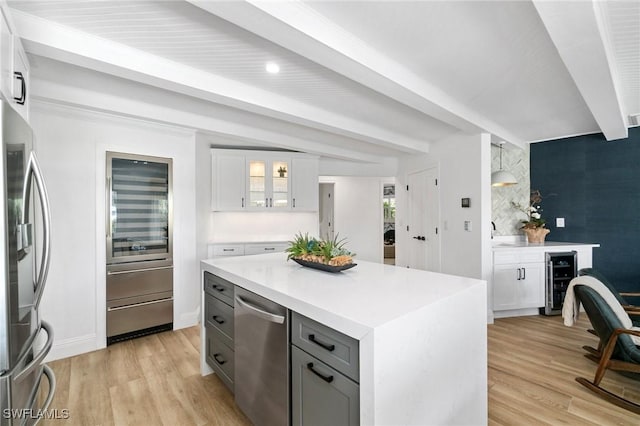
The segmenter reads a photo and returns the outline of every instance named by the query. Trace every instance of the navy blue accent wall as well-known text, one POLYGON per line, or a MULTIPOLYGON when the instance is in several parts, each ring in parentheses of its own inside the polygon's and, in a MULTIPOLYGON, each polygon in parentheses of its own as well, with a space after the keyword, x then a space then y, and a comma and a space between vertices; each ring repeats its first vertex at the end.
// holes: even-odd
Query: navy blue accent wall
POLYGON ((548 241, 599 243, 602 247, 594 249, 594 266, 609 278, 619 290, 640 290, 640 128, 629 128, 629 138, 622 140, 607 142, 602 134, 597 134, 531 144, 530 149, 531 177, 531 190, 539 189, 543 196, 542 213, 551 232, 547 237, 548 241), (555 228, 557 217, 565 217, 566 228, 555 228))

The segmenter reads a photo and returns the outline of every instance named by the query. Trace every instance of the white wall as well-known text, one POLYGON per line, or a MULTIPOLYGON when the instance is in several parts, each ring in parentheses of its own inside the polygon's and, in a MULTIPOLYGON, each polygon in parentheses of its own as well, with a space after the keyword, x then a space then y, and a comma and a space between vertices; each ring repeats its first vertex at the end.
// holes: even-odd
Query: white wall
POLYGON ((55 331, 55 342, 49 358, 56 359, 104 347, 106 341, 105 198, 105 151, 116 151, 173 158, 174 224, 174 329, 196 324, 200 301, 196 244, 195 139, 193 133, 173 127, 35 101, 31 105, 31 121, 36 139, 36 151, 39 157, 49 192, 52 220, 52 255, 50 272, 42 304, 42 317, 51 323, 55 331))
MULTIPOLYGON (((487 279, 487 253, 490 253, 491 206, 490 179, 490 135, 468 135, 460 133, 431 145, 429 154, 419 157, 413 156, 402 159, 399 165, 398 188, 406 186, 407 174, 435 167, 439 167, 440 218, 441 256, 441 272, 474 278, 487 279), (461 198, 471 198, 471 208, 461 208, 461 198), (471 221, 472 227, 471 233, 464 230, 464 221, 471 221)), ((406 229, 407 213, 407 199, 405 191, 397 190, 396 260, 398 264, 407 263, 406 249, 408 242, 406 233, 401 230, 406 229)))
POLYGON ((383 215, 382 197, 383 185, 388 179, 377 177, 321 176, 320 181, 334 183, 334 230, 339 239, 346 238, 347 242, 346 248, 357 254, 356 259, 377 262, 383 262, 383 215))

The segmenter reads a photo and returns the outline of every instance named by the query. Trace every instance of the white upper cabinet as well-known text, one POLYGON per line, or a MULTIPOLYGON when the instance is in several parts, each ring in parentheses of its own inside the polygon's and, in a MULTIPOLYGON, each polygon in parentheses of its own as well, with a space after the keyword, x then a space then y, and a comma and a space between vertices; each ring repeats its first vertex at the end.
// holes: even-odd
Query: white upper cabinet
POLYGON ((243 155, 227 151, 212 151, 211 157, 212 171, 211 175, 212 179, 212 191, 211 208, 215 211, 239 211, 244 210, 247 203, 245 196, 245 159, 243 155))
POLYGON ((29 66, 26 54, 22 47, 19 37, 13 35, 13 67, 12 92, 13 106, 28 123, 29 120, 29 93, 30 73, 29 66))
POLYGON ((317 158, 293 158, 291 167, 292 173, 292 201, 291 206, 293 211, 318 211, 319 207, 319 186, 318 177, 319 173, 318 169, 319 167, 317 158))
POLYGON ((263 151, 213 149, 212 154, 212 211, 261 211, 266 212, 289 211, 318 211, 318 158, 304 154, 263 151))
POLYGON ((29 90, 30 86, 29 73, 29 66, 26 54, 24 50, 19 37, 14 34, 10 16, 6 4, 0 4, 0 91, 9 104, 28 122, 29 120, 29 90))

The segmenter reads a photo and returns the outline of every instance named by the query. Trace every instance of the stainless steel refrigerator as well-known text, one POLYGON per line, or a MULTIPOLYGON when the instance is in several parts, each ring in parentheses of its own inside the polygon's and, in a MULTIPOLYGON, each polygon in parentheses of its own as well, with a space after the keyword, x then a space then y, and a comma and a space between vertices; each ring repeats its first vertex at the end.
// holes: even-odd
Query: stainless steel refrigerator
POLYGON ((50 257, 50 219, 49 206, 45 184, 33 148, 33 136, 30 127, 9 105, 5 100, 1 99, 0 108, 1 121, 2 153, 0 161, 1 182, 0 211, 0 259, 0 317, 0 399, 2 410, 0 414, 0 425, 33 425, 43 416, 51 401, 55 390, 55 377, 51 369, 42 363, 52 346, 53 336, 51 326, 41 319, 38 309, 46 282, 50 257), (42 406, 37 406, 39 390, 43 376, 49 380, 48 394, 42 406))
POLYGON ((172 197, 172 159, 166 158, 107 152, 107 209, 106 213, 107 273, 107 344, 122 340, 173 328, 172 197))

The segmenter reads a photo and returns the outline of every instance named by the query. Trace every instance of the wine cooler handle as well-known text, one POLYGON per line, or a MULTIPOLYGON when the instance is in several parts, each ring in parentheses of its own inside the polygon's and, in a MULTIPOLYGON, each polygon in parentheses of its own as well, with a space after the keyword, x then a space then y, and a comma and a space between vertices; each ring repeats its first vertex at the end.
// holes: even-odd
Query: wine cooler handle
POLYGON ((112 185, 112 181, 111 177, 107 177, 106 186, 106 200, 107 206, 109 213, 107 216, 107 221, 106 225, 107 233, 107 238, 111 238, 113 230, 112 223, 112 216, 111 218, 112 213, 111 211, 113 204, 112 185))
POLYGON ((29 222, 29 209, 32 178, 35 181, 40 201, 43 223, 43 242, 41 263, 37 278, 34 284, 35 297, 34 304, 35 308, 38 309, 43 292, 49 268, 50 260, 50 236, 51 228, 50 205, 47 191, 38 161, 35 152, 31 151, 27 166, 27 171, 25 175, 23 187, 23 198, 22 223, 25 224, 29 222))

